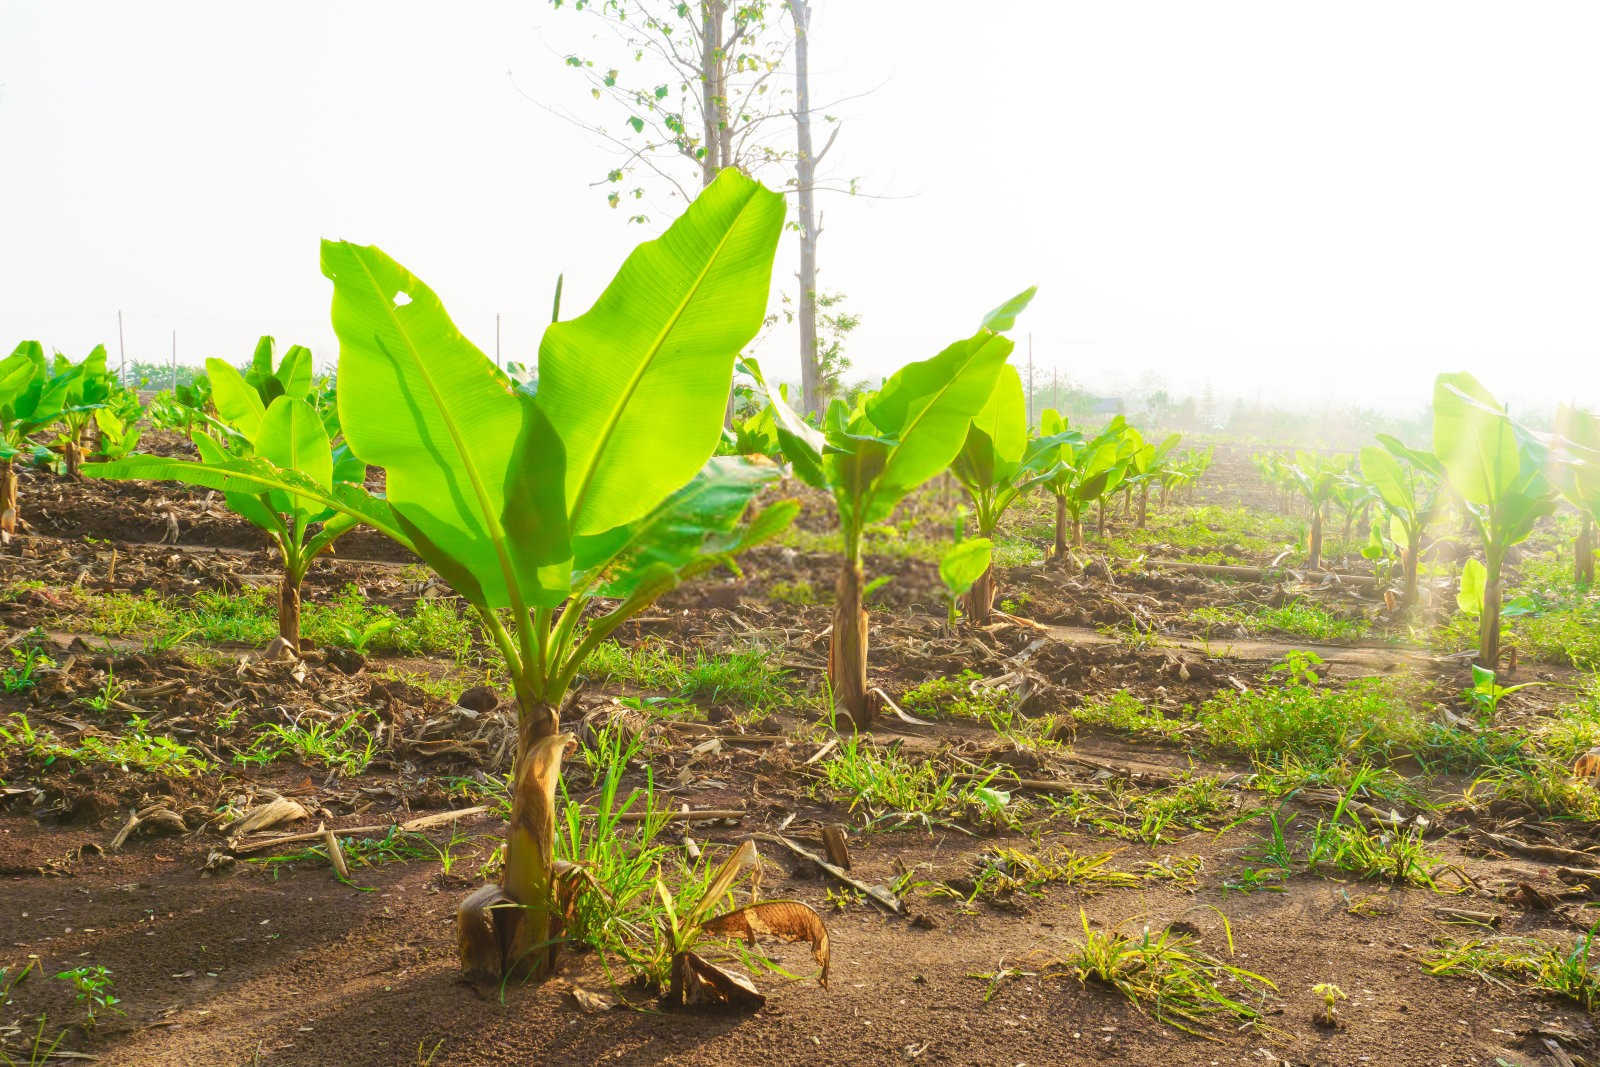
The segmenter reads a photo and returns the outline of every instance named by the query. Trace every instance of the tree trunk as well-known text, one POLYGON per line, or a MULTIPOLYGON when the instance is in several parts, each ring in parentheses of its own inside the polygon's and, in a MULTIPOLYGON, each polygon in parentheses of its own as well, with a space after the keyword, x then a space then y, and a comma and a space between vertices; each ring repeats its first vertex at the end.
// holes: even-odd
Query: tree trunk
POLYGON ((974 584, 963 599, 963 610, 972 624, 979 626, 985 625, 991 620, 993 607, 997 589, 994 569, 992 564, 974 584))
POLYGON ((562 754, 571 735, 557 733, 557 712, 552 706, 538 701, 519 703, 518 754, 513 773, 512 815, 507 834, 504 870, 500 888, 519 907, 502 909, 505 919, 502 941, 505 965, 502 973, 542 980, 552 972, 557 958, 558 914, 551 896, 556 819, 555 796, 560 780, 562 754))
POLYGON ((702 44, 701 67, 703 117, 705 126, 703 143, 702 176, 703 186, 710 186, 722 166, 720 126, 721 110, 718 96, 719 76, 719 54, 721 50, 723 0, 708 0, 702 6, 702 44))
POLYGON ((799 325, 803 412, 816 413, 822 410, 822 383, 817 358, 816 312, 816 248, 819 232, 815 217, 814 192, 816 162, 811 132, 808 75, 808 36, 810 9, 808 0, 788 0, 794 26, 795 98, 797 207, 800 251, 799 286, 799 325))
POLYGON ((1055 522, 1055 539, 1053 551, 1053 558, 1059 562, 1064 561, 1067 554, 1067 547, 1066 534, 1068 515, 1065 497, 1057 495, 1056 499, 1055 522))
POLYGON ((868 618, 862 602, 863 572, 859 561, 845 560, 836 587, 836 600, 829 650, 829 676, 835 709, 844 711, 858 730, 871 727, 872 711, 867 696, 868 618))
POLYGON ((280 582, 279 623, 279 635, 288 645, 291 651, 298 655, 301 648, 301 580, 287 570, 280 582))
POLYGON ((1592 586, 1595 578, 1596 527, 1594 519, 1586 514, 1583 518, 1576 546, 1575 569, 1574 574, 1575 582, 1581 586, 1592 586))
POLYGON ((1318 569, 1321 564, 1321 558, 1323 538, 1323 511, 1321 505, 1314 505, 1313 507, 1309 541, 1307 568, 1313 570, 1318 569))
POLYGON ((1146 527, 1147 508, 1150 486, 1149 481, 1142 484, 1139 501, 1137 521, 1137 528, 1142 530, 1146 527))
POLYGON ((8 544, 15 532, 18 515, 18 482, 12 459, 0 462, 0 544, 8 544))

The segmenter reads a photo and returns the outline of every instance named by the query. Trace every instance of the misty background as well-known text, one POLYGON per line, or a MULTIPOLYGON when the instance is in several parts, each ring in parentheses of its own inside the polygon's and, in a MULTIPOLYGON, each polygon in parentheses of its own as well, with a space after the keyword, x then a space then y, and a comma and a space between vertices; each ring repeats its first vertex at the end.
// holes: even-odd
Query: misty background
MULTIPOLYGON (((875 378, 974 330, 983 311, 1030 283, 1041 292, 1017 331, 1019 366, 1032 346, 1035 373, 1111 395, 1202 396, 1324 411, 1351 407, 1420 413, 1436 372, 1465 368, 1522 411, 1564 400, 1600 406, 1600 142, 1593 135, 1600 94, 1600 7, 1588 3, 1106 4, 1051 2, 888 4, 817 0, 811 35, 813 101, 842 125, 824 171, 870 195, 821 195, 820 283, 862 320, 845 345, 853 378, 875 378)), ((316 251, 323 235, 378 244, 433 286, 469 338, 504 359, 533 363, 557 274, 565 273, 564 315, 577 314, 597 295, 630 247, 663 229, 677 208, 663 196, 638 226, 604 199, 616 151, 557 113, 603 119, 563 56, 594 48, 592 23, 543 2, 261 4, 0 0, 0 344, 34 337, 77 358, 100 342, 118 359, 117 310, 123 310, 128 360, 167 360, 176 330, 178 361, 247 360, 259 333, 312 346, 324 368, 337 358, 316 251)), ((779 377, 798 377, 795 331, 780 322, 758 352, 779 377)), ((774 293, 795 290, 793 242, 780 253, 774 293)))

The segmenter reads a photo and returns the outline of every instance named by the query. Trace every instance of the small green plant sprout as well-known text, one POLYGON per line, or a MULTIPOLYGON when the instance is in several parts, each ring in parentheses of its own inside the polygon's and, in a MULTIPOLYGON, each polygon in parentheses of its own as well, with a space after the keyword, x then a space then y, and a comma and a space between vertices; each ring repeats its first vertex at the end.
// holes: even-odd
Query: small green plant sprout
POLYGON ((945 553, 939 564, 939 572, 948 596, 947 628, 953 632, 959 615, 959 603, 981 577, 991 571, 992 542, 989 538, 980 537, 961 540, 945 553))
POLYGON ((1136 526, 1140 529, 1145 529, 1150 489, 1164 479, 1168 471, 1172 452, 1181 439, 1179 434, 1171 434, 1158 444, 1146 441, 1130 426, 1128 432, 1135 446, 1128 458, 1128 471, 1123 483, 1125 513, 1135 487, 1139 492, 1136 526))
POLYGON ((111 973, 105 966, 91 965, 58 972, 54 977, 70 984, 75 992, 77 1001, 83 1005, 86 1017, 85 1028, 92 1029, 96 1024, 98 1014, 108 1011, 119 1015, 124 1014, 117 1006, 121 1001, 114 994, 111 973))
POLYGON ((1374 489, 1385 521, 1374 521, 1373 528, 1380 552, 1387 542, 1397 546, 1403 575, 1400 603, 1406 606, 1413 604, 1417 598, 1418 565, 1424 533, 1436 506, 1444 471, 1432 453, 1410 448, 1391 435, 1377 434, 1379 445, 1363 448, 1360 453, 1361 475, 1374 489))
MULTIPOLYGON (((363 506, 366 466, 342 445, 332 446, 321 419, 303 397, 281 392, 263 406, 258 389, 222 360, 207 360, 219 417, 212 421, 222 440, 198 432, 191 437, 201 459, 193 461, 139 454, 86 469, 91 477, 125 480, 173 480, 222 489, 229 508, 265 532, 283 558, 278 611, 279 636, 292 654, 300 651, 302 582, 314 559, 333 548, 334 542, 380 509, 363 506), (257 470, 290 472, 316 493, 305 493, 244 487, 227 476, 239 466, 252 467, 257 470)), ((275 376, 267 382, 278 389, 283 386, 275 376)), ((298 389, 298 375, 288 383, 298 389)))
POLYGON ((1479 664, 1492 670, 1498 667, 1502 602, 1502 566, 1509 550, 1529 536, 1538 521, 1556 510, 1555 491, 1546 474, 1552 459, 1551 450, 1532 433, 1510 418, 1492 395, 1468 373, 1439 375, 1434 390, 1433 450, 1442 467, 1447 483, 1478 530, 1485 557, 1471 578, 1464 574, 1461 603, 1479 606, 1479 664))
POLYGON ((40 341, 24 341, 16 346, 11 355, 0 361, 0 544, 8 544, 15 532, 18 515, 18 486, 14 465, 15 459, 33 452, 30 436, 59 420, 70 381, 63 377, 51 378, 40 341))
POLYGON ((1463 693, 1473 706, 1485 720, 1492 721, 1503 699, 1523 689, 1548 684, 1540 681, 1526 682, 1510 686, 1499 685, 1496 680, 1496 673, 1477 664, 1472 664, 1473 685, 1463 693))
POLYGON ((834 703, 858 730, 870 727, 876 712, 867 684, 868 617, 864 606, 863 531, 888 518, 901 499, 948 468, 966 441, 971 420, 985 407, 1014 344, 1001 333, 1010 329, 1035 292, 1030 288, 986 315, 977 332, 931 358, 903 366, 878 389, 848 404, 836 396, 830 403, 820 430, 800 419, 778 391, 766 383, 753 359, 745 366, 768 392, 783 453, 797 479, 834 495, 844 548, 837 588, 829 654, 829 680, 834 703))
POLYGON ((348 623, 336 621, 333 626, 341 642, 356 652, 364 655, 373 640, 392 631, 397 623, 397 619, 390 617, 383 617, 359 627, 348 623))
POLYGON ((1347 999, 1347 995, 1335 984, 1328 982, 1314 984, 1311 990, 1313 995, 1321 998, 1323 1002, 1323 1010, 1317 1020, 1320 1025, 1331 1028, 1338 1025, 1336 1007, 1338 1002, 1347 999))
POLYGON ((830 961, 829 935, 819 914, 807 904, 789 900, 759 901, 709 918, 709 913, 731 894, 743 872, 760 864, 753 841, 745 840, 720 867, 697 902, 680 916, 672 893, 658 877, 655 885, 656 895, 662 906, 672 951, 670 981, 665 999, 669 1007, 721 1004, 749 1008, 758 1007, 765 1001, 749 979, 695 951, 705 934, 735 937, 752 946, 759 938, 808 943, 819 968, 816 980, 826 988, 830 961))

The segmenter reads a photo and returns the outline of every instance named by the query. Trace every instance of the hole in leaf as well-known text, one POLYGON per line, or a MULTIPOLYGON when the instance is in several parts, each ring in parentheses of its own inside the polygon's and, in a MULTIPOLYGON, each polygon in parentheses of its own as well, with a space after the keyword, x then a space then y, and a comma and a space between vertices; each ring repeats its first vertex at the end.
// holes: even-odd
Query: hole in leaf
POLYGON ((393 302, 396 307, 402 307, 411 303, 411 297, 406 293, 402 291, 397 291, 393 298, 393 302))

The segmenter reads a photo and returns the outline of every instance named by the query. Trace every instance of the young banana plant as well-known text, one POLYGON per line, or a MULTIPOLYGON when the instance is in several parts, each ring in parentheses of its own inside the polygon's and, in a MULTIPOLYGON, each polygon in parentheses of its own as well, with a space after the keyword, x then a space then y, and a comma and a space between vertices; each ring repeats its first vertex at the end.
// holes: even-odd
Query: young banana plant
POLYGON ((1600 547, 1596 542, 1596 522, 1600 517, 1600 415, 1561 404, 1557 409, 1556 430, 1562 451, 1570 461, 1556 468, 1561 472, 1560 487, 1562 494, 1579 512, 1580 527, 1575 547, 1574 581, 1586 588, 1594 584, 1596 552, 1600 547))
MULTIPOLYGON (((799 480, 831 493, 836 503, 844 549, 830 640, 829 675, 834 703, 858 730, 870 727, 876 711, 867 686, 868 619, 864 606, 863 529, 888 517, 903 498, 950 466, 965 442, 972 419, 986 405, 1014 344, 1000 332, 1010 329, 1035 292, 1031 288, 986 315, 978 332, 926 360, 908 364, 849 408, 838 397, 830 402, 821 431, 799 418, 776 389, 765 384, 785 457, 799 480)), ((746 361, 757 376, 760 369, 746 361)))
MULTIPOLYGON (((952 472, 973 502, 979 538, 992 542, 1001 517, 1020 496, 1038 481, 1053 460, 1051 445, 1043 438, 1028 441, 1026 404, 1019 374, 1009 363, 1002 367, 989 399, 971 421, 964 444, 951 465, 952 472)), ((964 597, 965 614, 976 625, 989 622, 996 594, 995 575, 991 564, 970 586, 964 597)))
POLYGON ((24 341, 0 365, 0 544, 8 544, 14 535, 19 515, 18 483, 14 465, 16 458, 31 451, 29 437, 53 423, 60 417, 69 381, 60 377, 52 379, 40 342, 24 341))
MULTIPOLYGON (((215 487, 217 470, 226 470, 230 461, 257 458, 274 468, 298 474, 317 487, 321 494, 356 497, 365 481, 367 467, 344 447, 334 450, 314 409, 304 399, 280 393, 264 407, 258 394, 232 366, 212 358, 207 367, 216 388, 219 415, 212 421, 222 440, 197 432, 191 437, 201 459, 197 462, 140 454, 85 468, 91 477, 121 480, 174 480, 215 487)), ((263 531, 279 552, 283 562, 278 611, 279 637, 295 655, 301 650, 301 587, 312 562, 361 521, 361 515, 301 494, 276 489, 228 488, 224 497, 230 509, 263 531)))
POLYGON ((107 407, 119 387, 106 368, 107 354, 103 345, 99 345, 81 362, 75 364, 58 352, 51 365, 47 388, 58 388, 63 391, 60 415, 61 432, 56 442, 65 476, 78 479, 85 454, 85 438, 92 427, 96 427, 96 414, 107 407))
POLYGON ((1321 568, 1326 513, 1329 502, 1334 499, 1344 473, 1344 467, 1337 462, 1306 453, 1298 453, 1294 463, 1285 466, 1289 478, 1309 505, 1311 517, 1306 565, 1309 570, 1321 568))
POLYGON ((1066 418, 1053 409, 1046 409, 1041 415, 1040 447, 1048 450, 1053 461, 1043 474, 1043 483, 1056 499, 1055 542, 1052 557, 1058 561, 1066 560, 1069 546, 1067 531, 1070 522, 1072 547, 1083 547, 1083 511, 1117 487, 1126 469, 1123 454, 1123 419, 1119 415, 1097 436, 1086 442, 1078 431, 1069 428, 1066 418))
POLYGON ((314 362, 310 349, 302 345, 291 345, 285 353, 281 361, 274 362, 275 339, 268 334, 259 338, 250 363, 242 374, 243 381, 255 390, 263 407, 270 405, 278 396, 286 396, 309 401, 314 377, 314 362))
POLYGON ((1436 380, 1433 402, 1433 449, 1448 484, 1478 530, 1484 549, 1481 583, 1473 582, 1474 599, 1481 599, 1478 665, 1495 671, 1499 656, 1502 591, 1501 571, 1509 549, 1529 536, 1538 520, 1554 512, 1557 495, 1545 472, 1553 454, 1543 442, 1509 417, 1492 395, 1468 373, 1441 374, 1436 380))
POLYGON ((454 326, 439 299, 422 281, 375 247, 328 241, 322 246, 322 271, 333 283, 332 320, 340 344, 337 405, 346 443, 361 462, 385 469, 387 493, 380 499, 352 485, 323 485, 257 457, 221 456, 189 467, 186 479, 230 491, 282 491, 348 513, 416 552, 472 606, 506 664, 518 707, 511 815, 501 880, 468 896, 457 915, 458 947, 466 970, 498 976, 549 974, 561 939, 554 887, 555 794, 569 735, 560 731, 560 709, 585 660, 617 627, 672 588, 784 530, 799 508, 793 500, 775 502, 741 527, 746 506, 777 470, 730 458, 714 459, 736 355, 762 325, 784 210, 782 197, 730 168, 722 172, 661 237, 637 247, 588 313, 549 325, 539 349, 538 395, 520 389, 454 326))
POLYGON ((1143 530, 1146 525, 1149 494, 1152 486, 1162 481, 1168 474, 1171 454, 1182 436, 1174 432, 1157 445, 1140 440, 1130 459, 1126 493, 1136 486, 1139 492, 1136 527, 1143 530))
POLYGON ((1416 603, 1418 588, 1418 564, 1424 532, 1434 512, 1444 472, 1437 458, 1431 453, 1410 448, 1391 435, 1377 434, 1378 445, 1363 448, 1360 453, 1361 476, 1373 489, 1399 545, 1403 578, 1400 604, 1407 606, 1416 603))

